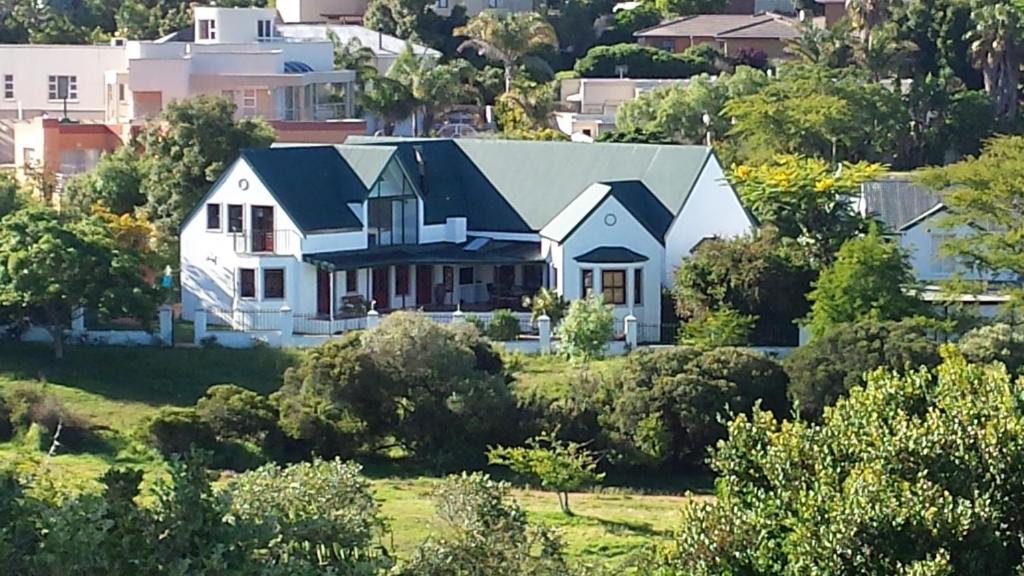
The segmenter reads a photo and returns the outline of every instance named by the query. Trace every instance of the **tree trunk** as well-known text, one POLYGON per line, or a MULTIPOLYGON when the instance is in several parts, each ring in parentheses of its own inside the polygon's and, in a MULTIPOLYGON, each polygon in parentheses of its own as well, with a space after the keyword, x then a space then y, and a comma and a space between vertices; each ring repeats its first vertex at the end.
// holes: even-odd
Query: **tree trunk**
POLYGON ((505 73, 505 93, 508 93, 510 91, 513 74, 513 66, 511 62, 506 62, 504 67, 505 73))
POLYGON ((560 507, 563 513, 567 515, 571 516, 572 514, 569 503, 569 492, 559 491, 558 495, 560 507))
POLYGON ((53 341, 54 350, 56 359, 60 360, 64 358, 63 341, 63 329, 60 325, 55 326, 51 325, 48 329, 49 332, 53 341))

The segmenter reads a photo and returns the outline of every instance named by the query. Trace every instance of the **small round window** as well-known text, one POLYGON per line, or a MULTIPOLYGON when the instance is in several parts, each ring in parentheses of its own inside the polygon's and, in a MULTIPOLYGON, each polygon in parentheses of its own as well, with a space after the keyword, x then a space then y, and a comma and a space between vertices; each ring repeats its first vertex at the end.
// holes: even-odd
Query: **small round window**
POLYGON ((604 223, 609 227, 614 226, 617 222, 617 218, 615 214, 610 213, 605 215, 604 219, 604 223))
POLYGON ((241 190, 246 190, 249 188, 249 184, 248 180, 243 178, 239 180, 238 185, 241 190))

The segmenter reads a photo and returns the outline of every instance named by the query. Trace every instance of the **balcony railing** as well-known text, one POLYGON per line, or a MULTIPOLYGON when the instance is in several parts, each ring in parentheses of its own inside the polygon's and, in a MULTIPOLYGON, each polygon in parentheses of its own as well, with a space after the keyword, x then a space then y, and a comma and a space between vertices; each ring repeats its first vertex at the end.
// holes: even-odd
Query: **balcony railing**
POLYGON ((343 103, 321 103, 316 105, 314 112, 314 120, 336 120, 346 118, 346 105, 343 103))
POLYGON ((295 247, 292 243, 297 242, 296 233, 291 230, 251 230, 232 233, 232 238, 235 252, 247 254, 281 254, 291 252, 295 247))

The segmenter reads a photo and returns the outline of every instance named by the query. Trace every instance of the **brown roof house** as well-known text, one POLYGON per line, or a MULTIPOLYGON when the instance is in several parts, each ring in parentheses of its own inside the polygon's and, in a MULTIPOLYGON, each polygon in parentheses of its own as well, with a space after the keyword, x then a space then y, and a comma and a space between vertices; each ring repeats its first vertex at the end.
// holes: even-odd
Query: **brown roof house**
POLYGON ((786 58, 785 48, 786 42, 800 36, 799 23, 795 20, 771 13, 754 15, 712 14, 686 16, 671 20, 634 33, 640 44, 680 53, 693 45, 712 44, 728 56, 733 56, 744 50, 761 50, 770 58, 786 58))

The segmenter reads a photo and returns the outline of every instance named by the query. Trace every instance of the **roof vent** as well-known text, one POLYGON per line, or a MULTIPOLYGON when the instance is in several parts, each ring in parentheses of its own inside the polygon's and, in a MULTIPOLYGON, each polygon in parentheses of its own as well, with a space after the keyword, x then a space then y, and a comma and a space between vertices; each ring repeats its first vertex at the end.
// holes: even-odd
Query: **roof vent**
POLYGON ((490 239, 485 237, 479 237, 472 240, 463 250, 473 252, 479 251, 482 247, 488 243, 490 239))

